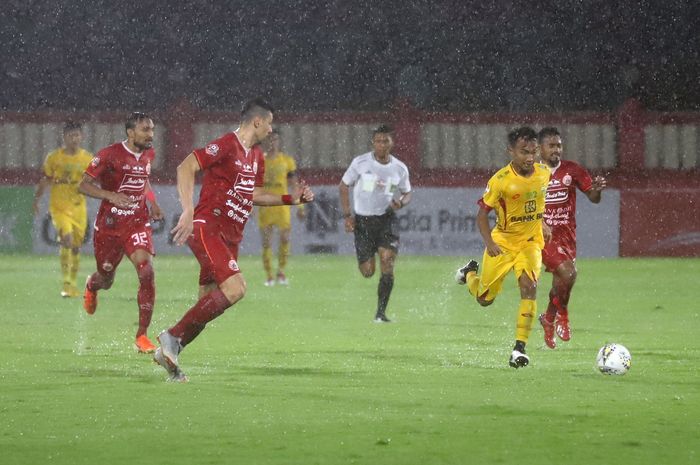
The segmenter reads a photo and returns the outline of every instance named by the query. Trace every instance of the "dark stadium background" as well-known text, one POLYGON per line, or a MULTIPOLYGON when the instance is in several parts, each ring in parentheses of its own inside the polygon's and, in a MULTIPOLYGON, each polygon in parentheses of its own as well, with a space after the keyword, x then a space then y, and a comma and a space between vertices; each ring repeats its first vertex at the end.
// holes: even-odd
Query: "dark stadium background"
POLYGON ((338 150, 340 130, 359 132, 380 121, 396 126, 396 152, 410 166, 415 187, 482 187, 497 164, 506 161, 497 142, 485 147, 492 164, 479 166, 459 130, 477 131, 476 143, 519 124, 561 126, 565 131, 566 155, 583 162, 593 173, 607 176, 611 188, 620 190, 620 255, 700 255, 700 105, 700 35, 696 26, 700 3, 690 0, 615 2, 606 0, 476 1, 228 1, 65 1, 57 2, 7 0, 0 15, 0 185, 31 187, 40 178, 40 164, 62 122, 71 117, 88 123, 90 132, 100 125, 119 126, 126 112, 137 109, 154 115, 162 136, 154 182, 173 184, 176 164, 198 143, 196 125, 234 125, 242 102, 254 96, 266 96, 279 111, 275 123, 295 128, 284 137, 299 161, 301 175, 312 184, 336 185, 349 157, 368 148, 364 139, 338 150), (601 127, 614 135, 605 143, 610 157, 605 163, 590 145, 602 144, 595 134, 601 127), (453 143, 451 156, 444 148, 453 143))

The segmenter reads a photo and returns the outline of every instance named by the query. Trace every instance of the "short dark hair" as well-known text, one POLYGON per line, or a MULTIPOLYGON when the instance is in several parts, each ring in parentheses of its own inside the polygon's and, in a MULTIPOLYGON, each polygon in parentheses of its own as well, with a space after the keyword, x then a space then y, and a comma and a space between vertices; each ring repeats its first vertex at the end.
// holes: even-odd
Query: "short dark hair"
POLYGON ((241 112, 241 121, 245 122, 251 120, 256 117, 263 117, 267 116, 267 113, 274 113, 274 109, 271 104, 262 98, 261 97, 257 97, 246 102, 243 106, 241 112))
POLYGON ((137 123, 143 120, 148 119, 152 119, 148 114, 141 112, 135 111, 128 115, 125 124, 125 130, 134 129, 137 123))
POLYGON ((70 120, 69 120, 67 121, 66 121, 63 127, 63 133, 64 135, 71 131, 78 130, 82 131, 82 124, 78 122, 70 120))
POLYGON ((380 134, 387 134, 393 136, 393 129, 390 125, 382 124, 375 128, 372 133, 372 137, 373 139, 375 135, 380 134))
POLYGON ((532 140, 537 141, 537 132, 532 128, 528 126, 523 126, 511 130, 508 134, 508 143, 510 147, 515 147, 518 140, 523 139, 526 141, 530 141, 532 140))
POLYGON ((547 137, 557 136, 561 136, 560 132, 559 131, 556 127, 544 127, 539 131, 538 136, 538 142, 540 143, 547 137))

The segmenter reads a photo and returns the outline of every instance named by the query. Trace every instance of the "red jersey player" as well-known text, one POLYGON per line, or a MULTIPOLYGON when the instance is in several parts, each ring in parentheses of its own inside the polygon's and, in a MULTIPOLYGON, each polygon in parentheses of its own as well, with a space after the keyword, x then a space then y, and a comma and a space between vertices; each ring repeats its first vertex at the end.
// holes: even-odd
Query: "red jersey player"
POLYGON ((98 290, 107 290, 112 286, 116 270, 125 253, 135 267, 139 281, 137 299, 139 310, 139 325, 136 335, 135 346, 139 352, 154 352, 155 346, 146 335, 151 319, 155 297, 154 276, 151 259, 154 254, 149 214, 145 200, 149 200, 151 209, 150 216, 154 219, 162 219, 163 215, 152 194, 149 179, 154 153, 152 146, 154 127, 152 119, 144 113, 134 112, 126 119, 127 140, 109 146, 99 151, 86 171, 80 185, 80 192, 102 200, 95 222, 94 249, 97 271, 87 278, 84 296, 84 308, 89 315, 96 311, 98 290))
POLYGON ((547 346, 553 349, 556 347, 555 333, 562 341, 569 341, 571 335, 568 313, 568 302, 578 272, 575 265, 576 253, 576 189, 582 190, 593 204, 601 201, 601 192, 606 186, 606 180, 599 176, 592 178, 586 169, 573 161, 562 160, 562 140, 557 128, 545 127, 538 134, 542 161, 551 169, 552 173, 547 190, 546 205, 544 216, 546 224, 550 226, 552 233, 552 239, 545 247, 542 253, 542 259, 547 271, 553 274, 552 288, 549 294, 549 303, 546 313, 538 316, 544 330, 544 339, 547 346))
POLYGON ((158 337, 160 344, 154 355, 154 360, 168 371, 171 381, 188 381, 178 364, 178 354, 198 336, 205 326, 244 296, 246 285, 237 262, 239 245, 243 236, 243 230, 254 204, 267 206, 305 203, 313 200, 313 194, 307 185, 299 185, 292 194, 274 194, 263 191, 264 165, 263 153, 256 145, 272 132, 273 108, 262 99, 254 99, 244 104, 239 128, 190 153, 177 168, 177 186, 183 211, 177 224, 172 230, 174 242, 179 245, 187 243, 200 264, 199 287, 199 300, 174 326, 160 333, 158 337), (193 199, 195 175, 199 170, 204 172, 198 204, 193 208, 193 199))

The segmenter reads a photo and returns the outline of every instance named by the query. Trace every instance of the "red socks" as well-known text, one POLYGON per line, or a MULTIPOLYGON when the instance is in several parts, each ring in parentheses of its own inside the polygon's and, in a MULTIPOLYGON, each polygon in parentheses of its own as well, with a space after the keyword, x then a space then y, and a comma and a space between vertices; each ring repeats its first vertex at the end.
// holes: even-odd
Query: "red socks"
POLYGON ((137 337, 146 333, 151 321, 155 297, 154 272, 150 262, 142 262, 137 265, 137 273, 139 281, 139 287, 137 295, 137 299, 139 310, 139 328, 136 335, 137 337))
POLYGON ((181 346, 184 347, 198 336, 201 331, 205 328, 206 324, 224 313, 224 311, 232 305, 220 289, 216 289, 205 295, 188 311, 176 325, 169 329, 170 334, 180 339, 181 346))

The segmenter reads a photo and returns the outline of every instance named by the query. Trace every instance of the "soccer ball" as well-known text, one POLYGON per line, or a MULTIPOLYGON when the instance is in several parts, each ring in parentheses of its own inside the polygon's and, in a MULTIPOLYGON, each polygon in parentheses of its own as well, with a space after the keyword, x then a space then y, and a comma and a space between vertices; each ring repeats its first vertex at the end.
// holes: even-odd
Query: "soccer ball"
POLYGON ((597 366, 601 373, 609 375, 623 375, 630 369, 631 363, 631 355, 628 349, 621 344, 613 343, 608 343, 599 350, 597 357, 597 366))

